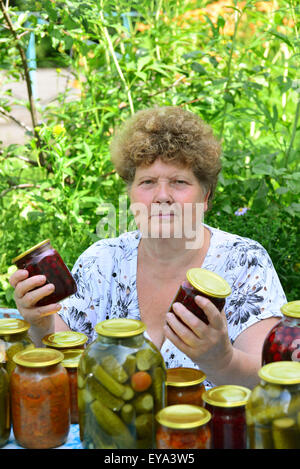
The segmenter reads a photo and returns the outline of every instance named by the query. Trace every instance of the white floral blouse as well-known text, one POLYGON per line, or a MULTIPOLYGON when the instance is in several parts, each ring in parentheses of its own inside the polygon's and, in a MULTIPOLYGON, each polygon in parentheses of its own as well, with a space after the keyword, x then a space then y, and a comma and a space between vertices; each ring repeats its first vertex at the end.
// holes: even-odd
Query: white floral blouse
MULTIPOLYGON (((59 313, 61 317, 71 329, 85 333, 89 338, 89 343, 97 337, 93 327, 100 321, 116 317, 140 319, 140 314, 136 287, 138 246, 141 238, 139 230, 122 234, 119 238, 101 239, 88 248, 77 260, 72 271, 78 287, 77 293, 62 302, 62 308, 59 313)), ((210 245, 202 267, 217 273, 227 280, 232 289, 232 293, 226 300, 225 309, 228 325, 228 332, 232 344, 240 333, 253 324, 260 320, 274 316, 281 316, 280 308, 287 300, 271 260, 267 252, 258 242, 219 230, 205 225, 211 232, 210 245)), ((160 351, 165 361, 167 368, 179 367, 199 367, 166 338, 160 351)), ((212 383, 206 382, 206 388, 212 383)))

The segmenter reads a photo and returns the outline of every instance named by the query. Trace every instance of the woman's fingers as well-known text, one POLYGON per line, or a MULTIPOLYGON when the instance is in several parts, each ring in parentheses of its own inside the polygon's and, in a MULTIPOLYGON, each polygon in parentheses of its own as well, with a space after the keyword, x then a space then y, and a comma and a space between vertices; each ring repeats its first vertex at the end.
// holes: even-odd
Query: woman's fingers
POLYGON ((195 299, 196 304, 202 309, 207 317, 210 326, 211 326, 215 329, 221 329, 223 326, 223 318, 220 312, 212 302, 208 299, 204 297, 200 296, 196 296, 195 299))
POLYGON ((55 288, 53 284, 47 284, 40 288, 27 292, 22 298, 21 296, 22 306, 26 308, 31 308, 35 306, 38 301, 54 292, 55 288))
POLYGON ((15 295, 16 299, 20 299, 24 297, 24 295, 33 290, 45 284, 47 278, 43 275, 38 275, 36 276, 30 277, 22 281, 20 281, 16 284, 15 289, 15 295))
POLYGON ((29 276, 29 272, 26 270, 18 270, 12 274, 9 279, 9 282, 11 286, 16 287, 18 283, 24 280, 29 276))

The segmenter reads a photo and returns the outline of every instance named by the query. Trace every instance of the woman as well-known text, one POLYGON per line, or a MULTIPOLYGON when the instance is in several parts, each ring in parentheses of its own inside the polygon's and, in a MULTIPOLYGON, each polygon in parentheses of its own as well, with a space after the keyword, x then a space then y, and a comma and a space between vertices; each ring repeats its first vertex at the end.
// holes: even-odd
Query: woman
POLYGON ((53 291, 53 285, 46 285, 44 276, 28 277, 28 272, 20 270, 13 274, 10 281, 15 288, 15 299, 18 309, 25 319, 31 323, 31 335, 38 346, 44 335, 53 331, 72 329, 86 333, 93 340, 95 323, 108 318, 127 317, 140 319, 146 324, 149 337, 161 351, 168 367, 183 366, 201 368, 213 384, 239 384, 252 387, 257 383, 257 372, 261 365, 261 349, 266 334, 278 320, 280 308, 286 299, 273 265, 264 248, 255 241, 218 230, 203 224, 202 217, 212 200, 220 167, 220 145, 213 136, 211 128, 193 113, 174 107, 167 107, 140 111, 130 119, 112 141, 111 153, 117 172, 127 183, 132 209, 135 214, 138 230, 113 239, 104 239, 95 243, 80 256, 73 269, 79 291, 61 304, 36 308, 36 302, 53 291), (203 323, 181 304, 174 304, 174 314, 167 311, 188 269, 193 267, 202 267, 217 273, 226 279, 232 288, 232 293, 226 300, 225 308, 221 314, 209 300, 199 296, 195 300, 208 316, 209 326, 203 323), (44 316, 55 310, 59 314, 44 316))

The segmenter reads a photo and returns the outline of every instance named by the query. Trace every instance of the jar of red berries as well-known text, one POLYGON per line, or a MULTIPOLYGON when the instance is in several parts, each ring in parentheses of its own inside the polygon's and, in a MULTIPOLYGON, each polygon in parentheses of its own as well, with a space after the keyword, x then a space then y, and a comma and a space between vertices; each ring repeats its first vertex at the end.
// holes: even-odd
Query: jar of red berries
POLYGON ((262 356, 262 364, 264 365, 271 362, 282 361, 300 361, 300 300, 290 302, 282 306, 281 311, 283 313, 283 317, 270 331, 266 337, 264 342, 262 356))

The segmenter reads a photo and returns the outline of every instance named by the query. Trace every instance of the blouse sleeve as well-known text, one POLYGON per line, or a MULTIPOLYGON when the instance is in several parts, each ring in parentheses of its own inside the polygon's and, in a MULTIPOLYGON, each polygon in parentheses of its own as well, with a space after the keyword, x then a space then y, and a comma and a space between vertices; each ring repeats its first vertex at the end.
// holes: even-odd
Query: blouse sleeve
POLYGON ((239 258, 244 260, 238 264, 241 268, 232 285, 232 293, 226 302, 225 308, 228 324, 228 332, 232 343, 236 340, 237 336, 247 328, 257 322, 264 319, 272 317, 282 317, 280 310, 281 306, 288 301, 287 300, 279 279, 272 262, 267 252, 259 243, 252 241, 246 248, 240 249, 239 258))

